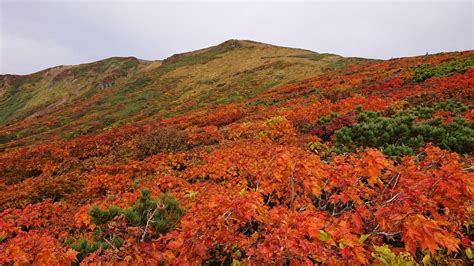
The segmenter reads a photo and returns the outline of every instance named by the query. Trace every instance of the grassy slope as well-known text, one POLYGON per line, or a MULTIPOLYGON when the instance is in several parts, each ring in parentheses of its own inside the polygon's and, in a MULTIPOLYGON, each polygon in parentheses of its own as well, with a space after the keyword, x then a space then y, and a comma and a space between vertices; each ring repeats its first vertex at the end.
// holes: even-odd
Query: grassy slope
POLYGON ((133 58, 112 58, 92 63, 75 66, 60 66, 25 76, 1 76, 0 80, 4 80, 0 87, 0 108, 4 110, 0 116, 0 145, 7 146, 27 144, 42 139, 69 138, 143 120, 149 120, 158 117, 171 116, 208 105, 225 104, 251 98, 276 86, 301 80, 350 63, 364 62, 364 59, 347 59, 333 54, 321 54, 306 50, 274 46, 250 41, 229 40, 219 45, 192 52, 175 55, 163 61, 144 61, 133 58))
POLYGON ((137 69, 146 64, 134 58, 110 58, 96 62, 75 66, 60 66, 48 69, 29 75, 22 76, 18 75, 7 75, 3 76, 4 82, 1 87, 2 94, 0 100, 0 105, 3 111, 0 115, 0 124, 4 124, 26 118, 31 117, 35 117, 46 112, 54 106, 61 106, 79 98, 86 98, 93 95, 95 92, 108 86, 112 86, 116 81, 127 77, 128 74, 133 73, 137 69))

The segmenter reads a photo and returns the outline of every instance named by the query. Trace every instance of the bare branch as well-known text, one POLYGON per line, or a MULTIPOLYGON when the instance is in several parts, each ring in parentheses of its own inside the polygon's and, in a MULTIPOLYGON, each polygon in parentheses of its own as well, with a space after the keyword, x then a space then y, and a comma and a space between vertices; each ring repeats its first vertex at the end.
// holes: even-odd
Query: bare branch
POLYGON ((400 193, 398 193, 393 196, 393 197, 386 201, 386 203, 389 203, 393 201, 394 200, 396 200, 394 199, 398 197, 400 193))
POLYGON ((469 172, 474 172, 474 166, 470 166, 470 167, 465 168, 462 170, 469 172))
POLYGON ((159 207, 158 203, 157 205, 153 211, 152 213, 151 210, 151 209, 147 211, 147 219, 143 234, 142 235, 140 242, 144 242, 149 225, 153 218, 155 214, 159 207))
MULTIPOLYGON (((106 237, 103 238, 104 240, 105 241, 116 251, 119 251, 116 246, 109 241, 106 237)), ((115 240, 115 235, 114 238, 115 240)))
POLYGON ((383 235, 387 237, 392 237, 401 233, 401 231, 395 232, 384 232, 380 231, 378 232, 374 232, 374 233, 379 235, 383 235))

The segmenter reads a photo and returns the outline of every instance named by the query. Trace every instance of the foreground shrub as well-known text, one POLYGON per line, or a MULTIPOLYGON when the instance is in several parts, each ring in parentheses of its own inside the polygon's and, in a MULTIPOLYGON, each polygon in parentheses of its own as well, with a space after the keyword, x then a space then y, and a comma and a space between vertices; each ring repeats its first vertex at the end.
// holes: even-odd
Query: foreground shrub
MULTIPOLYGON (((92 253, 100 249, 107 249, 112 248, 110 244, 104 241, 88 241, 85 239, 81 239, 73 244, 72 243, 71 248, 79 253, 77 255, 77 259, 80 263, 83 260, 92 253)), ((119 238, 113 243, 114 247, 120 248, 123 243, 123 238, 119 238)))
POLYGON ((147 157, 157 154, 161 152, 166 152, 179 151, 184 150, 188 148, 188 139, 187 134, 183 131, 172 128, 158 128, 138 137, 136 140, 136 155, 137 159, 142 160, 147 157))
POLYGON ((173 230, 185 212, 180 206, 175 197, 169 194, 162 194, 158 200, 152 200, 149 189, 143 189, 141 192, 141 197, 135 204, 124 212, 126 222, 131 225, 136 226, 145 226, 148 224, 156 231, 162 234, 166 234, 168 232, 173 230))
POLYGON ((467 122, 464 118, 458 117, 454 118, 452 122, 444 124, 441 118, 430 119, 425 121, 419 121, 420 118, 430 118, 435 109, 415 109, 409 112, 402 112, 392 117, 383 117, 379 114, 374 112, 365 112, 360 114, 357 119, 359 122, 351 127, 344 127, 337 131, 335 144, 337 152, 346 152, 361 147, 378 147, 387 154, 392 156, 409 155, 413 154, 418 148, 429 142, 435 143, 437 146, 463 154, 472 152, 474 143, 474 124, 467 122))
POLYGON ((422 82, 429 78, 434 77, 442 77, 447 76, 453 73, 464 73, 470 68, 474 66, 474 55, 464 59, 456 60, 445 62, 435 66, 424 65, 420 66, 416 69, 415 74, 412 81, 418 82, 422 82))
POLYGON ((175 197, 169 194, 162 194, 157 200, 151 198, 150 192, 147 188, 141 189, 141 195, 134 205, 124 210, 116 206, 112 206, 105 210, 101 210, 96 206, 91 207, 88 212, 91 217, 92 222, 96 225, 104 225, 123 214, 127 225, 137 227, 145 227, 142 239, 143 241, 149 227, 161 234, 165 234, 168 232, 173 230, 185 212, 181 207, 175 197))

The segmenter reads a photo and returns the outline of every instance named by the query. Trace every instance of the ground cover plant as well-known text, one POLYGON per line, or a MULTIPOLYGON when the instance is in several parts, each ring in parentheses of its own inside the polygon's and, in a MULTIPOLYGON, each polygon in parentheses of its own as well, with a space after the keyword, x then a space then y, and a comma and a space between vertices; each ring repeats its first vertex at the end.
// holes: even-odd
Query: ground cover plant
MULTIPOLYGON (((376 264, 385 265, 468 265, 473 263, 474 235, 474 171, 473 167, 474 111, 474 79, 473 50, 383 61, 354 60, 287 84, 276 85, 261 91, 255 96, 230 103, 206 104, 166 116, 154 116, 152 103, 140 107, 140 116, 109 128, 58 139, 55 130, 43 135, 40 140, 23 141, 10 133, 11 125, 4 125, 0 140, 8 144, 0 154, 0 264, 156 264, 189 265, 203 264, 224 265, 376 264)), ((249 49, 234 43, 181 61, 175 57, 157 76, 164 75, 182 67, 194 67, 219 62, 219 58, 236 49, 249 49)), ((110 102, 136 94, 156 81, 152 79, 136 79, 118 90, 101 96, 111 95, 110 102)), ((328 55, 304 55, 299 51, 291 54, 291 60, 323 61, 328 55)), ((71 114, 94 102, 71 103, 71 114)), ((119 68, 123 74, 138 65, 130 63, 119 68)), ((21 122, 25 129, 34 124, 31 120, 21 122)))

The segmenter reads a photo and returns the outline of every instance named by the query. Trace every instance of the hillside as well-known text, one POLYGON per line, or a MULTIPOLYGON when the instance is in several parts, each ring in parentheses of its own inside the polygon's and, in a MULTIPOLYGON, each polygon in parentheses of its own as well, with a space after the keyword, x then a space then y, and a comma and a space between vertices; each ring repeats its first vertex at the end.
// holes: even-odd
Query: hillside
POLYGON ((3 76, 0 105, 2 111, 0 132, 3 150, 0 155, 0 264, 72 264, 269 265, 310 265, 314 264, 345 265, 377 264, 386 265, 472 265, 474 244, 474 178, 473 165, 474 131, 474 51, 450 52, 433 55, 382 60, 350 58, 247 41, 231 40, 210 48, 172 56, 162 61, 144 61, 133 58, 115 58, 78 66, 57 67, 26 76, 3 76))
POLYGON ((349 63, 365 62, 365 59, 348 59, 335 55, 317 53, 305 50, 280 47, 249 41, 229 40, 219 45, 196 51, 171 56, 163 61, 145 61, 134 58, 112 58, 92 63, 75 66, 61 66, 24 76, 0 75, 0 109, 5 110, 0 116, 0 144, 6 147, 14 145, 22 145, 45 139, 67 139, 139 121, 171 116, 201 107, 238 102, 255 96, 273 87, 318 75, 330 69, 341 67, 349 63), (13 141, 19 139, 19 143, 7 143, 13 141))

